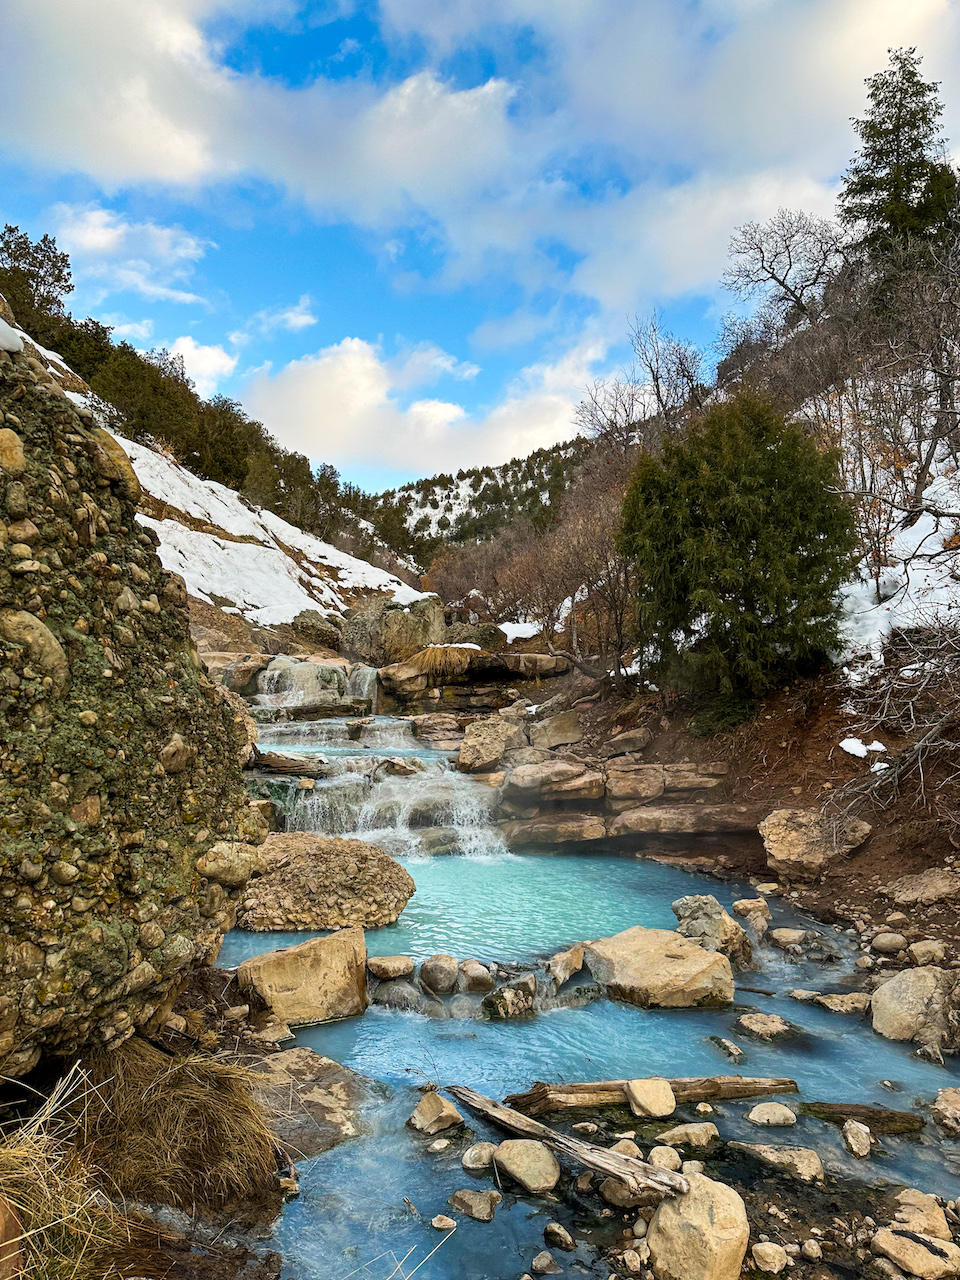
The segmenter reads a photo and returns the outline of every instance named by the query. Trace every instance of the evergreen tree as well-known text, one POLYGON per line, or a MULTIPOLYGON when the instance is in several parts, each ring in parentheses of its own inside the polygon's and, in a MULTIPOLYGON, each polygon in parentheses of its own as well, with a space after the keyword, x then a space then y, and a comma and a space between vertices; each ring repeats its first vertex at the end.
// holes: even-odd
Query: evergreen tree
POLYGON ((862 145, 845 173, 838 206, 841 222, 857 231, 864 246, 882 250, 890 240, 908 236, 927 238, 950 222, 957 200, 957 173, 945 159, 945 144, 938 125, 943 108, 938 95, 939 84, 925 82, 920 75, 920 58, 912 48, 890 50, 890 67, 867 79, 869 105, 864 118, 852 120, 862 145))
POLYGON ((655 655, 666 678, 689 687, 760 692, 774 684, 778 673, 819 659, 837 643, 839 614, 837 592, 851 570, 855 544, 851 507, 837 492, 836 459, 820 452, 799 426, 790 424, 764 399, 744 394, 711 410, 685 437, 666 439, 660 458, 643 455, 630 484, 624 506, 620 547, 636 568, 640 633, 655 655))

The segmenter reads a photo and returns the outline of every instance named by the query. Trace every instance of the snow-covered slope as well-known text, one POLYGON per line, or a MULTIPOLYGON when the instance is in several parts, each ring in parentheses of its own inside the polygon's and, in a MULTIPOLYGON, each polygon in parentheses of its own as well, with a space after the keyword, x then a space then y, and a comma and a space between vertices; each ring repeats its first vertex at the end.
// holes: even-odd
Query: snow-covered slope
POLYGON ((258 625, 274 625, 291 621, 305 608, 340 613, 361 594, 382 593, 406 605, 424 595, 392 575, 311 536, 268 511, 254 507, 233 490, 212 481, 200 479, 169 458, 117 435, 117 439, 127 453, 155 514, 142 514, 137 518, 160 537, 159 555, 164 567, 183 576, 190 594, 204 601, 236 611, 258 625))

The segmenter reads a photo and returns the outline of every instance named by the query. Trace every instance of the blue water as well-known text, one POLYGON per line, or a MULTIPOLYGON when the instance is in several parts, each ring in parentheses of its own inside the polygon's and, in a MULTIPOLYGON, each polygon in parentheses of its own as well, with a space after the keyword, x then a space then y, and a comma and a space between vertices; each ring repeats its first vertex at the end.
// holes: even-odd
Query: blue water
MULTIPOLYGON (((758 948, 761 970, 738 975, 738 1007, 724 1011, 645 1011, 603 1000, 581 1009, 565 1009, 514 1022, 438 1019, 371 1008, 360 1018, 299 1031, 297 1041, 387 1085, 390 1097, 371 1102, 365 1115, 369 1134, 305 1163, 300 1169, 303 1197, 286 1209, 274 1235, 288 1274, 302 1280, 405 1277, 516 1280, 543 1246, 542 1228, 552 1216, 566 1223, 584 1241, 576 1254, 560 1256, 565 1274, 609 1275, 589 1243, 596 1225, 575 1222, 564 1205, 506 1195, 491 1225, 463 1219, 449 1240, 429 1227, 430 1216, 447 1211, 446 1197, 460 1187, 492 1185, 461 1170, 459 1156, 469 1137, 436 1156, 405 1125, 424 1082, 467 1084, 498 1099, 537 1080, 565 1081, 662 1075, 744 1074, 790 1076, 801 1090, 781 1100, 859 1102, 912 1111, 933 1100, 938 1089, 958 1083, 958 1066, 937 1067, 916 1058, 910 1047, 876 1037, 868 1022, 790 1000, 784 993, 793 987, 846 991, 856 985, 851 941, 771 901, 777 923, 816 927, 843 956, 837 964, 795 963, 772 947, 758 948), (733 1031, 734 1022, 746 1006, 780 1014, 800 1029, 799 1036, 764 1048, 733 1031), (709 1036, 729 1036, 747 1052, 742 1064, 734 1068, 709 1036), (763 987, 773 995, 747 993, 743 987, 763 987), (412 1201, 424 1220, 417 1220, 403 1197, 412 1201), (898 1093, 881 1086, 881 1080, 897 1082, 898 1093)), ((724 905, 755 892, 748 884, 724 884, 654 862, 609 853, 524 855, 480 852, 470 857, 403 858, 418 888, 398 923, 366 934, 368 953, 425 956, 442 951, 462 958, 528 962, 583 940, 605 936, 637 924, 670 928, 676 924, 669 903, 688 893, 713 893, 724 905)), ((827 1169, 872 1181, 887 1180, 954 1197, 960 1194, 960 1146, 941 1143, 931 1123, 919 1138, 884 1137, 869 1162, 855 1161, 841 1145, 839 1129, 804 1116, 793 1129, 758 1129, 743 1119, 756 1100, 718 1104, 714 1117, 722 1137, 816 1147, 827 1169)), ((230 967, 244 958, 317 935, 233 933, 226 938, 219 962, 230 967)), ((477 1135, 499 1142, 503 1135, 470 1118, 477 1135)), ((680 1108, 674 1122, 696 1118, 692 1108, 680 1108)))

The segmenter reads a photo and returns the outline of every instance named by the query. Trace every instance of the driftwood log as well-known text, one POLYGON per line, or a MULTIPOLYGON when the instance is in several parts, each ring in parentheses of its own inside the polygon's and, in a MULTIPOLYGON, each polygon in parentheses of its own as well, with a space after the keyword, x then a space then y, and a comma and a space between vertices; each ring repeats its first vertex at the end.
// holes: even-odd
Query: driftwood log
MULTIPOLYGON (((537 1081, 528 1092, 508 1096, 505 1100, 506 1105, 528 1116, 535 1116, 559 1110, 627 1105, 625 1091, 626 1079, 583 1083, 549 1084, 537 1081)), ((747 1098, 798 1091, 797 1082, 788 1078, 745 1077, 737 1075, 706 1077, 680 1078, 668 1080, 678 1103, 747 1098)))
POLYGON ((618 1153, 574 1137, 562 1134, 465 1086, 451 1086, 447 1091, 471 1109, 507 1131, 540 1141, 556 1152, 567 1156, 577 1163, 626 1184, 632 1194, 637 1195, 644 1190, 651 1189, 666 1195, 687 1194, 690 1185, 682 1175, 651 1165, 640 1159, 618 1153))
POLYGON ((326 764, 312 761, 307 757, 297 756, 289 756, 274 752, 262 752, 254 745, 253 763, 255 767, 279 774, 318 778, 326 775, 326 764))
POLYGON ((916 1114, 861 1104, 829 1103, 815 1101, 801 1105, 801 1113, 812 1115, 820 1120, 842 1126, 849 1118, 867 1124, 873 1133, 882 1134, 920 1133, 925 1124, 924 1118, 916 1114))

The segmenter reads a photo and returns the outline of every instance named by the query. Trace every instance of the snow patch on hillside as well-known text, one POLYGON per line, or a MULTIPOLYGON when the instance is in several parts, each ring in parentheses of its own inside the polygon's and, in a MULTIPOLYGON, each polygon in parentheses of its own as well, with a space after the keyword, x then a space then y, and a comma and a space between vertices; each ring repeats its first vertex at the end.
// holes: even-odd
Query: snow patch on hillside
POLYGON ((256 508, 235 491, 215 482, 201 479, 167 457, 113 433, 127 453, 143 489, 158 502, 223 531, 231 537, 195 530, 173 518, 156 519, 140 514, 137 521, 154 530, 161 542, 157 552, 165 568, 183 576, 190 594, 211 604, 234 606, 247 619, 262 626, 290 622, 306 608, 342 614, 351 595, 358 592, 384 593, 404 606, 425 596, 399 579, 300 530, 269 511, 256 508))

